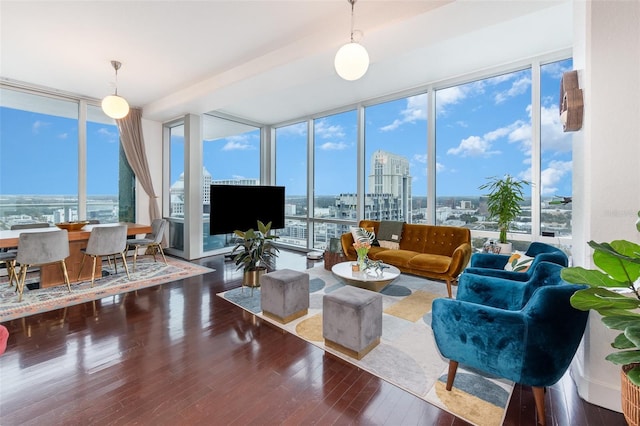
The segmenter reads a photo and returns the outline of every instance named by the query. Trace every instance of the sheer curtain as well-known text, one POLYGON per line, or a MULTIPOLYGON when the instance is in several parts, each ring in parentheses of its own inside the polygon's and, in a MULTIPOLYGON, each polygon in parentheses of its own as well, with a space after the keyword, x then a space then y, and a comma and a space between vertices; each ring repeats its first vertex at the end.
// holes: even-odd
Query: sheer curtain
POLYGON ((149 215, 151 221, 161 216, 156 194, 153 188, 152 179, 149 170, 141 124, 141 110, 132 108, 129 113, 125 118, 116 120, 120 135, 120 139, 127 159, 137 179, 149 197, 149 215))

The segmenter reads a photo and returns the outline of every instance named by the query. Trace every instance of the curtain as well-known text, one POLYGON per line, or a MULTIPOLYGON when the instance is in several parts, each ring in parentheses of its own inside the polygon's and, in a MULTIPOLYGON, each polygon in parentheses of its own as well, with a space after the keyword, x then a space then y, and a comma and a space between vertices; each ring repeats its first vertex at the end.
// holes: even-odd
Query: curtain
POLYGON ((149 170, 141 124, 141 110, 137 109, 131 108, 129 114, 122 119, 116 120, 120 135, 121 143, 127 159, 137 179, 149 197, 149 214, 151 222, 157 218, 161 218, 161 215, 156 195, 153 187, 152 180, 149 170))

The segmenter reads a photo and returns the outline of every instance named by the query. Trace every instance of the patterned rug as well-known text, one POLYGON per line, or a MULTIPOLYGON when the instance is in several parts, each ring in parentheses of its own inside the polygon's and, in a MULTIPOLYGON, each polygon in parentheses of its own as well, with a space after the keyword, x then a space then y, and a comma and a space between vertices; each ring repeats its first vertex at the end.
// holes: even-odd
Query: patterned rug
POLYGON ((15 291, 15 287, 8 287, 6 275, 0 282, 0 323, 18 318, 79 304, 97 299, 140 289, 202 274, 213 271, 212 269, 167 256, 167 266, 162 261, 154 262, 152 257, 138 259, 135 273, 129 264, 130 280, 126 276, 120 259, 118 259, 118 275, 106 262, 103 266, 103 270, 111 274, 97 279, 91 288, 90 281, 71 284, 71 294, 65 285, 57 286, 44 289, 29 290, 25 285, 22 302, 18 302, 18 295, 15 291))
POLYGON ((260 290, 234 289, 218 295, 265 320, 415 395, 424 400, 473 424, 485 426, 501 425, 513 390, 513 382, 489 377, 459 365, 454 387, 450 393, 445 388, 449 360, 442 358, 437 348, 431 328, 431 303, 435 298, 446 297, 446 284, 404 274, 383 290, 383 330, 380 344, 359 361, 325 346, 322 336, 322 299, 324 295, 345 285, 321 265, 306 271, 310 274, 310 307, 307 315, 284 325, 278 323, 262 315, 260 305, 260 290))

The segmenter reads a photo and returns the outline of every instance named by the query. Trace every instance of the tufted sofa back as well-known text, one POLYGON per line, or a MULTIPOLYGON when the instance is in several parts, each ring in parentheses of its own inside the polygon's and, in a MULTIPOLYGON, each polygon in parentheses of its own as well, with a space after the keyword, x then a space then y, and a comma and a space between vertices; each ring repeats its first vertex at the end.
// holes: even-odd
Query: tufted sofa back
MULTIPOLYGON (((457 247, 464 243, 471 243, 471 237, 470 230, 466 228, 448 226, 444 226, 420 224, 410 224, 404 223, 399 248, 404 250, 448 256, 451 256, 457 247)), ((371 220, 361 220, 359 226, 367 229, 373 228, 377 236, 379 230, 380 222, 371 220)))

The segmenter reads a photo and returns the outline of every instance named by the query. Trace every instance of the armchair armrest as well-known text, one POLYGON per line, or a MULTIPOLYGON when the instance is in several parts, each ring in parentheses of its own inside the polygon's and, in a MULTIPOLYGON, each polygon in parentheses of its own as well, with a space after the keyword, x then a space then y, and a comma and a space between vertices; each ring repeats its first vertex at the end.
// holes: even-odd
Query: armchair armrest
POLYGON ((471 256, 472 248, 469 243, 463 243, 455 249, 452 255, 451 262, 449 266, 449 275, 454 278, 458 277, 468 263, 471 256))
POLYGON ((524 340, 527 333, 527 325, 526 318, 518 311, 510 311, 458 300, 443 298, 439 298, 433 301, 432 310, 432 328, 437 345, 443 357, 480 370, 518 382, 521 374, 524 340))
POLYGON ((526 287, 527 283, 488 276, 469 274, 465 272, 460 276, 458 289, 456 300, 458 300, 485 305, 502 309, 517 310, 521 309, 525 303, 526 287))
POLYGON ((501 254, 475 253, 471 257, 470 263, 470 267, 486 268, 497 269, 504 269, 510 256, 501 254))
POLYGON ((511 280, 524 282, 530 279, 530 274, 524 272, 508 271, 501 269, 497 269, 478 267, 469 267, 464 270, 465 273, 488 276, 511 280))

